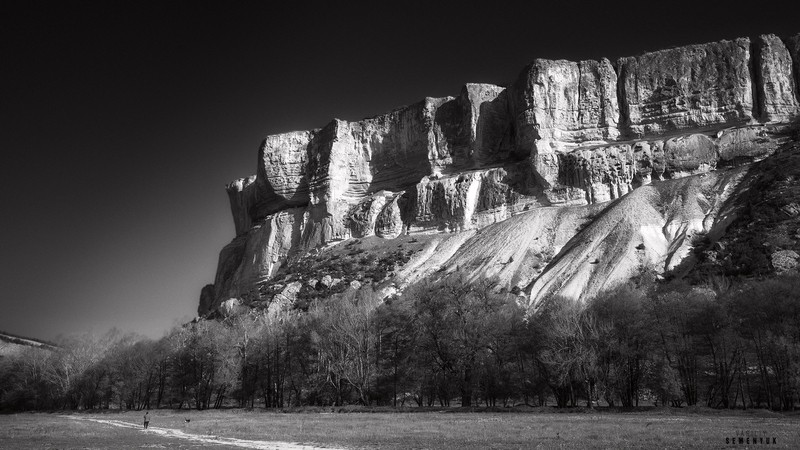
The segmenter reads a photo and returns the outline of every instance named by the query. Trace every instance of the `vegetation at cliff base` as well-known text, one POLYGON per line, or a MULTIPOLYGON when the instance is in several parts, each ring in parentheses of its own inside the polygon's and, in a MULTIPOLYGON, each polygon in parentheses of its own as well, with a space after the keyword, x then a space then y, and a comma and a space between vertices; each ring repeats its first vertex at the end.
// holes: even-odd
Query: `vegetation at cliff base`
POLYGON ((458 272, 439 281, 423 281, 407 289, 402 296, 384 300, 368 286, 312 301, 307 311, 292 309, 277 314, 255 309, 217 321, 201 320, 175 329, 163 339, 154 341, 112 332, 102 336, 88 334, 61 340, 57 349, 36 349, 0 359, 0 405, 4 410, 189 408, 198 409, 233 407, 274 409, 356 405, 364 407, 507 407, 518 405, 570 407, 599 405, 628 408, 645 405, 683 407, 796 409, 800 395, 800 276, 789 275, 732 284, 722 277, 709 285, 660 284, 644 275, 633 284, 602 294, 583 305, 554 297, 542 303, 535 315, 523 309, 515 295, 496 292, 491 281, 471 282, 458 272))

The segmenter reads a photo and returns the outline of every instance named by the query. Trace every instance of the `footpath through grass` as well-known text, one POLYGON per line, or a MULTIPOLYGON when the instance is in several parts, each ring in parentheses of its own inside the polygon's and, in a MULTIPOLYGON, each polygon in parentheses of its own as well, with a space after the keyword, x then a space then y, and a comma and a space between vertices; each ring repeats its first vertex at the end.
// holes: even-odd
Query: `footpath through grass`
MULTIPOLYGON (((750 447, 763 447, 769 441, 769 448, 800 448, 800 415, 784 415, 761 411, 722 412, 713 410, 683 410, 661 409, 644 412, 570 411, 562 412, 548 408, 508 412, 461 412, 450 410, 425 412, 289 413, 231 410, 191 411, 151 410, 151 426, 176 429, 189 433, 259 441, 275 441, 339 447, 381 449, 460 449, 597 448, 743 448, 750 437, 750 447)), ((0 448, 142 448, 156 446, 188 448, 229 448, 221 445, 181 442, 166 438, 155 439, 136 429, 126 429, 42 413, 0 416, 0 448)), ((84 418, 112 419, 140 425, 142 412, 109 412, 105 413, 75 413, 84 418)))
MULTIPOLYGON (((138 429, 129 429, 104 425, 89 421, 73 420, 58 413, 22 413, 10 415, 0 415, 0 449, 18 450, 41 449, 128 449, 151 448, 179 448, 190 449, 209 448, 209 446, 198 443, 179 441, 151 433, 145 433, 138 429)), ((234 447, 214 446, 220 449, 234 447)))

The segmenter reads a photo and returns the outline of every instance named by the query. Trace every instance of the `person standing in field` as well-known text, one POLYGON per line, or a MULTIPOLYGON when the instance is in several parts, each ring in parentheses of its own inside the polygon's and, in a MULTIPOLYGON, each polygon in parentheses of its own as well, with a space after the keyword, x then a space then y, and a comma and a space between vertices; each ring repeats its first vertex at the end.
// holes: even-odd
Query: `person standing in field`
POLYGON ((144 429, 147 429, 149 425, 149 411, 147 411, 144 416, 144 429))

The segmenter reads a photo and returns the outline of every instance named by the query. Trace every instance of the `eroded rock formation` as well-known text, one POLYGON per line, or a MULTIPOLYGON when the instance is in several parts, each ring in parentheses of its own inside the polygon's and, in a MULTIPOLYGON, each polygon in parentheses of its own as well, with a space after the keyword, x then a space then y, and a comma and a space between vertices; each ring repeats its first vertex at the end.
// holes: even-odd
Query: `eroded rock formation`
POLYGON ((800 114, 800 109, 798 102, 795 76, 792 70, 793 61, 789 51, 780 38, 774 35, 766 35, 758 37, 757 44, 756 72, 758 77, 756 88, 758 92, 759 106, 762 119, 768 122, 784 122, 792 120, 800 114))
MULTIPOLYGON (((520 213, 547 207, 595 205, 625 196, 633 190, 656 181, 685 177, 764 158, 785 141, 800 116, 798 81, 800 35, 784 40, 770 34, 752 40, 745 38, 669 49, 612 61, 605 59, 575 62, 536 59, 509 88, 486 84, 467 84, 456 97, 430 98, 376 117, 358 121, 334 120, 320 129, 284 133, 267 137, 260 147, 256 175, 234 181, 227 186, 238 237, 222 250, 214 287, 204 291, 200 314, 216 309, 223 300, 257 295, 257 287, 271 278, 288 258, 345 239, 372 236, 391 239, 406 233, 465 233, 507 220, 520 213)), ((528 270, 513 286, 537 282, 538 291, 552 293, 553 282, 537 278, 567 269, 528 270)), ((585 293, 586 289, 570 288, 569 292, 585 293)), ((579 282, 589 286, 593 276, 579 282)), ((564 235, 551 241, 566 242, 564 235)), ((525 252, 514 255, 526 260, 525 252)))
POLYGON ((633 136, 645 136, 679 130, 713 127, 723 124, 734 125, 748 122, 753 116, 753 82, 750 71, 751 57, 749 38, 682 47, 648 53, 635 57, 621 58, 618 62, 620 77, 620 98, 623 127, 627 133, 633 136))

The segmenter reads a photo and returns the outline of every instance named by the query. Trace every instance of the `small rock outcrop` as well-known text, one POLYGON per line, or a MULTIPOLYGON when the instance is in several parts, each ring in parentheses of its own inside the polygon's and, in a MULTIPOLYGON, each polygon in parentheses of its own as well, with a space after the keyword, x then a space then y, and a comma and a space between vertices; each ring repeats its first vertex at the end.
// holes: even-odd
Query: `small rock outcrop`
POLYGON ((800 255, 796 252, 792 250, 781 250, 771 254, 771 262, 777 272, 780 273, 795 269, 798 265, 798 259, 800 259, 800 255))
POLYGON ((212 283, 203 287, 201 291, 200 297, 200 301, 198 307, 198 314, 202 315, 206 313, 216 307, 214 304, 216 299, 215 292, 215 287, 212 283))

